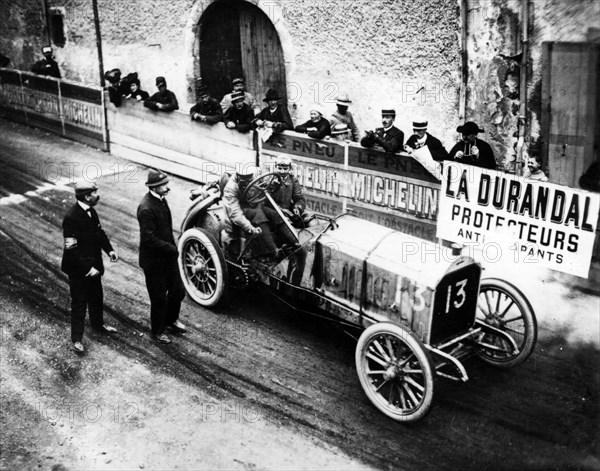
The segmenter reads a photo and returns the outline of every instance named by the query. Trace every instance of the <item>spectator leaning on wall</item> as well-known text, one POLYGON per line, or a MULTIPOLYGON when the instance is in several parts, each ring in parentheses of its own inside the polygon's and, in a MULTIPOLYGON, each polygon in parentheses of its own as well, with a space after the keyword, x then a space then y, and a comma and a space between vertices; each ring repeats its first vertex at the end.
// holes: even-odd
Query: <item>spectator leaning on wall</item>
POLYGON ((199 97, 199 101, 190 109, 191 120, 202 122, 213 125, 223 120, 223 116, 221 106, 217 100, 209 96, 207 86, 201 85, 198 88, 197 93, 199 97))
POLYGON ((457 132, 462 134, 462 140, 459 142, 450 150, 448 159, 450 160, 483 168, 493 169, 497 168, 493 151, 490 145, 486 142, 477 138, 477 134, 485 131, 474 122, 466 122, 465 124, 457 127, 457 132))
POLYGON ((310 109, 310 119, 301 125, 296 126, 295 131, 301 133, 305 133, 310 137, 316 139, 323 139, 331 133, 331 128, 328 120, 323 117, 324 112, 320 106, 315 104, 310 109))
POLYGON ((156 78, 156 85, 159 91, 153 95, 144 102, 144 106, 155 111, 161 111, 170 112, 179 109, 178 103, 175 94, 167 89, 167 84, 165 78, 161 76, 156 78))
POLYGON ((280 97, 277 91, 269 88, 263 101, 269 105, 256 116, 253 122, 253 125, 258 128, 264 128, 271 129, 275 132, 280 132, 293 129, 293 123, 287 108, 279 103, 280 97))
POLYGON ((232 92, 224 96, 220 104, 223 114, 224 114, 231 108, 232 104, 232 100, 233 94, 241 92, 243 95, 243 99, 244 103, 248 104, 254 113, 260 112, 260 109, 253 95, 245 90, 245 83, 243 78, 235 78, 232 82, 233 88, 232 92))
POLYGON ((348 110, 349 106, 352 102, 347 94, 343 93, 336 97, 336 111, 332 115, 329 121, 332 128, 337 124, 345 124, 351 130, 351 140, 358 143, 359 137, 359 133, 352 114, 348 110))
POLYGON ((34 63, 31 69, 32 72, 38 75, 42 75, 51 76, 60 79, 61 75, 57 62, 54 60, 53 55, 52 47, 48 46, 44 46, 42 50, 44 58, 34 63))
POLYGON ((384 109, 382 112, 382 128, 378 128, 374 131, 366 131, 366 134, 361 141, 361 145, 368 148, 376 146, 380 147, 386 152, 395 153, 401 150, 403 146, 404 138, 404 133, 393 125, 397 113, 392 109, 384 109))
POLYGON ((413 135, 410 136, 404 148, 405 151, 410 154, 415 150, 425 147, 429 150, 432 159, 436 161, 442 161, 447 159, 448 154, 441 142, 436 138, 427 132, 428 121, 421 119, 413 121, 413 135))
POLYGON ((236 129, 241 133, 245 133, 250 131, 252 127, 251 124, 254 117, 254 112, 250 106, 244 101, 244 92, 234 92, 231 98, 232 104, 227 111, 223 119, 227 128, 232 129, 236 129))

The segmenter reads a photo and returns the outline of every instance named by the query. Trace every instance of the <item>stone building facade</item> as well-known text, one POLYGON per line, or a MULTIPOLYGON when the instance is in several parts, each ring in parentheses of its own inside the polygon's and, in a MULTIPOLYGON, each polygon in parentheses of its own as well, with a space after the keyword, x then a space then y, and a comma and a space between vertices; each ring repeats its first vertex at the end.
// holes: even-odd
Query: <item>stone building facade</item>
MULTIPOLYGON (((182 104, 194 102, 196 80, 205 75, 200 70, 202 45, 211 39, 201 35, 208 28, 221 34, 219 41, 227 41, 228 31, 219 31, 219 17, 211 14, 218 4, 244 4, 267 19, 275 33, 275 40, 266 32, 262 40, 278 41, 284 66, 286 95, 292 116, 297 123, 306 120, 312 103, 319 102, 333 112, 336 93, 346 91, 353 101, 352 110, 361 131, 379 126, 381 108, 395 108, 398 114, 397 125, 409 136, 413 117, 423 117, 429 120, 431 133, 441 138, 448 148, 457 138, 456 127, 464 119, 476 121, 487 130, 485 137, 495 149, 498 161, 512 158, 517 139, 520 108, 520 53, 523 49, 523 0, 152 0, 98 0, 105 70, 117 67, 124 72, 137 71, 145 89, 152 93, 156 76, 163 74, 182 104), (461 34, 466 26, 466 43, 462 45, 461 34), (460 93, 465 71, 468 82, 460 93), (467 62, 463 68, 463 52, 467 62)), ((11 58, 13 67, 27 70, 47 41, 48 31, 55 40, 54 51, 66 79, 95 84, 99 82, 92 0, 0 0, 0 51, 11 58), (57 28, 62 26, 63 44, 56 44, 57 28)), ((526 143, 536 143, 541 139, 542 81, 542 43, 546 41, 588 41, 600 21, 600 3, 595 0, 528 0, 528 47, 526 127, 526 143)), ((262 100, 265 87, 248 87, 262 100)))

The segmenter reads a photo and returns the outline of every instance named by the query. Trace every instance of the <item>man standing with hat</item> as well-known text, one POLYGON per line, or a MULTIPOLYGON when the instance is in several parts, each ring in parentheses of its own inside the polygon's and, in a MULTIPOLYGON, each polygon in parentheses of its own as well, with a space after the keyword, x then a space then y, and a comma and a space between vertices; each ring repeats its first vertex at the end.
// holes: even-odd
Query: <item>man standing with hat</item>
POLYGON ((53 57, 53 51, 51 46, 44 46, 42 50, 44 58, 34 63, 31 69, 32 72, 38 75, 42 75, 49 76, 61 79, 61 74, 57 63, 53 57))
POLYGON ((261 111, 256 117, 252 123, 257 127, 272 128, 273 132, 280 132, 293 129, 293 123, 288 110, 287 107, 280 105, 279 101, 281 98, 276 90, 270 89, 269 88, 263 101, 267 103, 268 106, 261 111))
POLYGON ((71 298, 71 338, 73 345, 73 350, 78 353, 84 353, 83 338, 86 310, 89 311, 90 323, 93 329, 105 333, 114 333, 116 329, 104 324, 103 317, 103 293, 101 279, 104 272, 104 268, 101 251, 103 250, 109 255, 111 262, 116 262, 118 257, 104 231, 101 226, 98 215, 94 208, 99 200, 98 189, 95 183, 85 181, 76 183, 75 188, 76 203, 70 208, 63 220, 64 250, 60 269, 68 275, 71 298))
POLYGON ((378 128, 374 131, 367 131, 365 137, 362 138, 361 145, 368 148, 375 146, 382 148, 386 152, 395 153, 401 150, 403 146, 404 138, 404 133, 393 125, 397 113, 392 109, 384 109, 382 112, 382 128, 378 128))
POLYGON ((197 90, 199 100, 190 110, 191 119, 197 121, 209 124, 215 124, 223 120, 223 115, 221 107, 217 100, 209 96, 208 90, 206 86, 200 85, 197 90))
POLYGON ((185 295, 185 290, 180 277, 177 261, 178 251, 173 236, 172 219, 170 210, 165 197, 170 190, 168 184, 168 176, 160 170, 149 169, 146 185, 149 189, 148 193, 142 199, 137 210, 137 216, 140 228, 140 238, 139 263, 144 272, 151 305, 151 329, 154 339, 161 343, 168 344, 172 340, 164 333, 167 326, 177 333, 182 333, 186 331, 186 327, 178 320, 181 303, 185 295))
MULTIPOLYGON (((344 93, 336 96, 336 104, 337 110, 331 115, 330 124, 333 131, 336 124, 345 124, 351 132, 351 140, 358 143, 359 137, 359 133, 352 114, 348 110, 349 106, 352 102, 349 98, 348 94, 344 93)), ((342 129, 338 127, 337 129, 342 129)))
POLYGON ((225 113, 223 120, 224 120, 225 124, 228 129, 236 129, 241 133, 245 133, 250 131, 252 127, 251 124, 254 117, 254 112, 248 103, 246 103, 243 92, 234 92, 231 99, 232 104, 225 113))
POLYGON ((231 93, 225 95, 222 100, 220 104, 224 115, 232 106, 233 100, 233 95, 237 93, 242 93, 243 98, 243 102, 249 106, 254 112, 259 112, 260 110, 256 101, 254 97, 251 93, 247 92, 245 88, 245 83, 243 78, 237 77, 239 78, 234 78, 232 82, 233 90, 231 93))
POLYGON ((161 111, 170 112, 179 109, 178 102, 174 93, 168 90, 166 80, 164 77, 160 76, 156 78, 156 87, 160 90, 146 100, 144 102, 144 106, 155 111, 161 111))
POLYGON ((483 128, 479 128, 477 124, 473 122, 467 122, 463 125, 457 127, 457 132, 462 134, 462 141, 457 143, 450 151, 448 159, 450 160, 483 168, 496 169, 497 167, 493 151, 490 145, 486 142, 477 138, 478 133, 484 132, 483 128))
POLYGON ((404 148, 407 153, 412 154, 414 150, 418 150, 426 146, 429 151, 433 160, 438 161, 442 161, 448 159, 448 154, 441 142, 436 138, 427 132, 428 123, 425 119, 420 119, 413 122, 413 130, 414 134, 410 136, 404 148))

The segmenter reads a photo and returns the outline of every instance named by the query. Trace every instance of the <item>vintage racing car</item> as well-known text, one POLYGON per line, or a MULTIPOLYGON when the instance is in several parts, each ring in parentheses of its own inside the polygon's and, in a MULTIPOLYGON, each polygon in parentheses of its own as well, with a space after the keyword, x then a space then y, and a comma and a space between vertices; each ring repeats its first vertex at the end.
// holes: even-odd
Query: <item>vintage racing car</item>
POLYGON ((182 224, 179 242, 179 270, 189 296, 201 306, 213 307, 234 287, 242 288, 253 283, 265 285, 299 309, 326 315, 340 323, 363 329, 356 348, 355 359, 359 380, 370 401, 384 414, 398 421, 411 422, 423 418, 431 408, 436 375, 461 382, 469 379, 462 360, 474 355, 497 368, 509 368, 524 362, 533 351, 537 336, 536 318, 529 302, 516 287, 500 279, 481 279, 482 267, 470 257, 451 253, 451 249, 345 214, 332 218, 317 215, 309 226, 300 229, 294 228, 269 195, 279 183, 277 173, 267 173, 254 179, 245 190, 246 197, 254 202, 274 205, 298 239, 299 247, 278 263, 264 263, 247 255, 252 242, 241 235, 234 251, 230 240, 225 251, 223 234, 225 211, 220 202, 221 191, 215 187, 205 192, 189 208, 182 224))

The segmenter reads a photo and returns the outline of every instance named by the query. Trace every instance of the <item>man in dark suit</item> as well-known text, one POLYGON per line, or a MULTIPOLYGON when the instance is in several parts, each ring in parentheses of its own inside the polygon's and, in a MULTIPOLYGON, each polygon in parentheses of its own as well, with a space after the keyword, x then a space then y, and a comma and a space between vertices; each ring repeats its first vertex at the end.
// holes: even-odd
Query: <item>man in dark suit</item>
POLYGON ((31 68, 32 72, 38 75, 42 75, 54 77, 60 79, 61 75, 57 62, 54 60, 53 55, 52 46, 44 46, 42 50, 44 58, 34 63, 31 68))
POLYGON ((493 169, 494 171, 497 167, 492 147, 485 141, 477 137, 479 133, 484 132, 484 129, 479 127, 475 122, 466 122, 465 124, 457 127, 457 132, 462 134, 462 140, 453 147, 448 154, 448 160, 454 160, 454 161, 482 168, 493 169))
POLYGON ((69 282, 71 297, 71 339, 73 343, 73 350, 78 353, 84 353, 85 349, 82 343, 86 310, 89 310, 90 321, 92 328, 101 332, 108 333, 117 332, 115 328, 105 325, 103 321, 103 294, 101 280, 104 270, 101 250, 105 250, 112 262, 116 262, 118 257, 100 224, 98 216, 94 208, 99 200, 98 189, 95 183, 83 181, 75 185, 76 204, 71 207, 63 221, 64 249, 61 268, 69 277, 69 282))
POLYGON ((156 77, 156 87, 158 88, 158 92, 157 92, 144 101, 144 106, 155 111, 159 111, 170 112, 179 109, 177 98, 174 93, 167 89, 166 79, 162 76, 156 77))
POLYGON ((361 145, 368 148, 375 146, 382 148, 385 152, 396 153, 402 149, 404 140, 404 133, 397 128, 393 124, 395 120, 396 114, 395 110, 391 109, 392 110, 382 110, 382 128, 378 128, 374 131, 367 131, 365 137, 362 138, 361 145))
POLYGON ((180 277, 177 261, 178 251, 173 236, 172 219, 170 210, 165 197, 170 190, 168 186, 168 176, 160 170, 150 169, 148 175, 146 185, 150 190, 143 198, 138 206, 137 213, 140 229, 140 244, 139 263, 144 272, 151 305, 151 328, 152 334, 156 341, 167 344, 172 340, 164 333, 167 326, 177 333, 182 333, 186 331, 186 327, 178 320, 181 303, 185 295, 185 289, 180 277))
POLYGON ((442 161, 447 159, 448 155, 440 140, 436 138, 427 132, 428 122, 427 120, 420 119, 413 122, 413 130, 414 134, 408 139, 404 149, 407 153, 412 154, 413 150, 419 149, 423 147, 427 147, 433 160, 438 161, 442 161))
POLYGON ((256 117, 253 121, 253 125, 257 128, 272 128, 274 132, 282 132, 286 130, 293 130, 293 123, 288 110, 286 106, 280 104, 279 101, 281 98, 276 90, 270 89, 269 88, 263 101, 267 103, 268 106, 263 109, 256 117))

